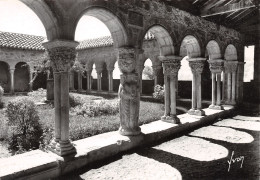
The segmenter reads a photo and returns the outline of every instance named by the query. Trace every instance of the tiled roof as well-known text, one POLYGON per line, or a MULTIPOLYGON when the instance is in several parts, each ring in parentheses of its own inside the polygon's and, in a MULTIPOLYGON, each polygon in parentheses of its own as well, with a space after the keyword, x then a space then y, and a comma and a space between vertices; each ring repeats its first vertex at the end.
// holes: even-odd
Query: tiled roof
MULTIPOLYGON (((0 30, 0 47, 17 48, 21 49, 40 50, 44 50, 44 47, 42 46, 42 42, 46 40, 46 38, 41 36, 37 36, 31 35, 22 34, 6 32, 1 32, 0 30)), ((80 43, 77 47, 78 50, 81 50, 89 48, 101 47, 108 46, 112 46, 113 44, 113 40, 111 36, 105 36, 98 38, 94 39, 90 39, 82 41, 80 43)), ((148 33, 145 37, 146 40, 153 39, 154 39, 154 35, 148 33)))
POLYGON ((22 34, 6 32, 1 32, 0 30, 0 47, 16 48, 23 49, 40 50, 44 50, 44 47, 42 46, 42 42, 47 38, 41 37, 43 36, 38 36, 22 34))
POLYGON ((77 48, 78 50, 90 48, 97 47, 112 46, 113 44, 113 40, 111 36, 104 36, 106 37, 102 37, 94 39, 90 39, 82 41, 80 43, 77 48))

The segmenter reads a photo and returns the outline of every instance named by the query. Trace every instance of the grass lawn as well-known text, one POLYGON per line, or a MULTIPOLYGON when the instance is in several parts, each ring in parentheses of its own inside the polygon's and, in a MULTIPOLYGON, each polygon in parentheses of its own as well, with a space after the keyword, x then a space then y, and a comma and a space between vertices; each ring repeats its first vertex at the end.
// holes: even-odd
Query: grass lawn
MULTIPOLYGON (((106 132, 118 130, 120 125, 119 113, 112 115, 103 115, 95 117, 91 117, 73 114, 73 108, 71 108, 70 113, 70 137, 72 141, 88 137, 106 132)), ((159 119, 164 113, 164 106, 163 104, 140 101, 140 112, 139 123, 140 125, 148 123, 159 119)), ((48 104, 44 105, 38 105, 37 108, 39 115, 41 124, 42 124, 45 131, 45 135, 49 137, 48 142, 53 133, 54 125, 54 108, 52 104, 48 104)), ((4 109, 0 109, 0 139, 3 140, 7 138, 8 127, 6 123, 6 118, 4 114, 4 109)), ((71 93, 76 98, 82 103, 87 102, 92 102, 96 100, 100 100, 104 99, 103 97, 90 95, 86 95, 71 93)), ((29 96, 25 96, 36 102, 43 101, 45 96, 46 91, 35 91, 37 92, 30 93, 29 96)), ((6 106, 8 101, 17 97, 5 96, 3 99, 6 106)), ((106 101, 116 101, 118 98, 110 99, 110 98, 106 101)))

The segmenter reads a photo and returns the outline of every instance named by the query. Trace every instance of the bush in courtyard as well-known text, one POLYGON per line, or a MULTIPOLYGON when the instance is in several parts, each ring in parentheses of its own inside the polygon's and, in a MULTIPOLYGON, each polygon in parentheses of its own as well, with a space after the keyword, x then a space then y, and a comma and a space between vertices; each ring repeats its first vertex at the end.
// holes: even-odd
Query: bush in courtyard
POLYGON ((69 94, 69 99, 70 107, 75 107, 79 105, 82 105, 82 101, 84 101, 80 98, 82 97, 71 95, 73 94, 69 94))
POLYGON ((4 93, 4 89, 0 86, 0 108, 3 108, 4 104, 2 98, 4 93))
POLYGON ((154 88, 153 98, 163 101, 164 99, 164 87, 159 85, 156 85, 154 88))
POLYGON ((118 100, 101 100, 101 101, 90 103, 85 103, 81 106, 77 106, 74 110, 75 111, 77 115, 87 116, 89 117, 93 117, 105 115, 114 115, 118 113, 119 113, 119 104, 118 100))
POLYGON ((6 113, 8 124, 10 127, 9 138, 8 136, 9 149, 15 151, 16 153, 20 153, 21 152, 39 148, 41 138, 43 134, 43 131, 41 126, 39 122, 39 118, 38 113, 36 109, 35 103, 33 101, 23 97, 24 98, 17 98, 9 102, 7 106, 6 113))

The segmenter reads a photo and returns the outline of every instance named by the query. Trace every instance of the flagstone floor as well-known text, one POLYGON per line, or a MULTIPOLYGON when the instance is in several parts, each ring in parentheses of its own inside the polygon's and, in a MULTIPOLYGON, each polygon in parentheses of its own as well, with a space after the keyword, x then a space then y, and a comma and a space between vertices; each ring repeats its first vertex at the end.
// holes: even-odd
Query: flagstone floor
POLYGON ((108 160, 98 163, 91 167, 87 167, 60 178, 65 180, 68 179, 72 180, 83 179, 91 179, 95 180, 99 179, 114 180, 146 180, 192 179, 248 179, 260 179, 260 153, 259 149, 260 143, 260 117, 239 116, 239 115, 232 118, 223 120, 209 126, 203 127, 192 132, 188 132, 165 142, 149 147, 140 148, 135 150, 108 160))

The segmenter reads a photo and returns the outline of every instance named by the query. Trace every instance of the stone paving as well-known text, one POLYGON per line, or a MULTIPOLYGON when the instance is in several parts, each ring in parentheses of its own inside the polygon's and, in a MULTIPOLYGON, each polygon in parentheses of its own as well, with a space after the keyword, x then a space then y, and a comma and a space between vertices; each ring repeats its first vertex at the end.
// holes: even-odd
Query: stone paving
POLYGON ((207 127, 203 127, 199 129, 176 138, 167 141, 161 144, 150 147, 141 148, 123 155, 115 157, 91 167, 87 167, 71 174, 62 177, 59 179, 106 179, 143 180, 147 179, 151 180, 186 179, 254 179, 260 179, 260 153, 259 149, 260 131, 260 117, 235 116, 231 119, 225 119, 207 127))

